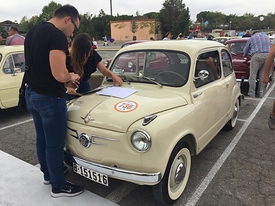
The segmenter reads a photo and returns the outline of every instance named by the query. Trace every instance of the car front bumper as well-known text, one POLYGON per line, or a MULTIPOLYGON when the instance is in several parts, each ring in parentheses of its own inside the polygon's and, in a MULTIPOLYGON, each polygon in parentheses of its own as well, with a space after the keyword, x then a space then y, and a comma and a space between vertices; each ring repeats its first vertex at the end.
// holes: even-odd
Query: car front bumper
POLYGON ((160 172, 148 173, 137 172, 129 170, 121 169, 113 167, 103 165, 88 161, 76 156, 69 153, 69 152, 65 151, 65 159, 69 161, 70 162, 74 162, 79 165, 102 174, 108 175, 108 177, 109 177, 135 183, 135 184, 144 185, 154 185, 158 183, 161 179, 161 174, 160 172))

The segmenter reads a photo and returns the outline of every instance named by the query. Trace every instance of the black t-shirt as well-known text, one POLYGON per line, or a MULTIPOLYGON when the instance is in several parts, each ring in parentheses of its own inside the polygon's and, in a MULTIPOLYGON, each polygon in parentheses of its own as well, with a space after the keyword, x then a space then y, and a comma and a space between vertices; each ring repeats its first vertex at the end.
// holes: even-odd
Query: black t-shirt
MULTIPOLYGON (((89 56, 89 57, 86 64, 83 66, 84 70, 84 74, 81 80, 82 81, 86 81, 90 79, 90 75, 96 71, 97 65, 101 60, 102 62, 102 58, 94 49, 91 56, 89 56)), ((67 67, 67 69, 71 72, 75 72, 70 64, 70 57, 68 54, 67 59, 66 63, 67 67)))
POLYGON ((64 51, 64 53, 68 54, 68 46, 67 39, 64 33, 60 30, 56 28, 53 24, 48 22, 45 22, 33 27, 28 33, 25 40, 24 44, 26 64, 29 68, 27 78, 27 82, 30 88, 32 88, 36 93, 43 94, 65 98, 65 92, 64 83, 59 82, 53 77, 50 66, 49 59, 49 54, 51 50, 59 50, 64 51))

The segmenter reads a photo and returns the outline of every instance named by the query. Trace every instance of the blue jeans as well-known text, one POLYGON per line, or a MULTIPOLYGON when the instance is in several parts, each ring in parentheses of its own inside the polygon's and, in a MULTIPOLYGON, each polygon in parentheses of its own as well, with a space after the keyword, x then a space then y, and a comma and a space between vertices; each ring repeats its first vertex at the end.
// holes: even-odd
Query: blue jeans
MULTIPOLYGON (((91 90, 90 88, 90 84, 88 80, 84 81, 82 81, 79 86, 77 90, 76 91, 77 93, 82 94, 87 92, 91 90)), ((75 98, 80 97, 76 95, 71 95, 66 93, 66 100, 71 100, 75 98)))
POLYGON ((64 154, 65 138, 67 118, 67 109, 66 102, 65 98, 60 98, 53 96, 39 94, 32 90, 31 88, 27 87, 25 94, 26 103, 28 111, 32 114, 36 131, 36 148, 39 162, 41 167, 40 168, 44 175, 44 180, 49 180, 53 188, 61 188, 65 185, 64 168, 64 154))

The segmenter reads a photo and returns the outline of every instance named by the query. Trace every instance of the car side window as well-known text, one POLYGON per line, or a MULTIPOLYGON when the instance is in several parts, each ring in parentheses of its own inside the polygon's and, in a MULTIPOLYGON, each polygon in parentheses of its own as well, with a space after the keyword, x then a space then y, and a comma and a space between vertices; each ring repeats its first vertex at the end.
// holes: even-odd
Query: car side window
POLYGON ((20 68, 22 73, 23 72, 25 71, 25 60, 23 52, 22 54, 15 54, 9 55, 6 59, 5 63, 4 64, 3 71, 5 74, 9 74, 13 73, 15 68, 20 68))
POLYGON ((227 52, 229 51, 224 50, 223 49, 221 53, 222 57, 222 63, 224 76, 226 77, 233 73, 233 67, 231 57, 229 53, 227 52))
POLYGON ((194 81, 196 88, 200 87, 209 83, 217 80, 221 78, 221 67, 219 57, 219 52, 217 51, 213 51, 211 52, 206 52, 199 55, 197 59, 195 73, 194 81), (199 78, 199 72, 205 70, 209 73, 209 74, 207 78, 203 79, 199 78))

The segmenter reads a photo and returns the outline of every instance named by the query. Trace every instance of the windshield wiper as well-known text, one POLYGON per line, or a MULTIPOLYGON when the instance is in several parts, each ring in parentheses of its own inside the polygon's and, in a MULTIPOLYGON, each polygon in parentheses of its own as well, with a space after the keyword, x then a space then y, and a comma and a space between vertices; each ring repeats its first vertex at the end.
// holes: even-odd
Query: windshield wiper
POLYGON ((151 82, 156 84, 162 88, 163 86, 163 85, 159 83, 152 78, 144 76, 138 76, 134 75, 134 77, 139 78, 145 79, 151 82))

